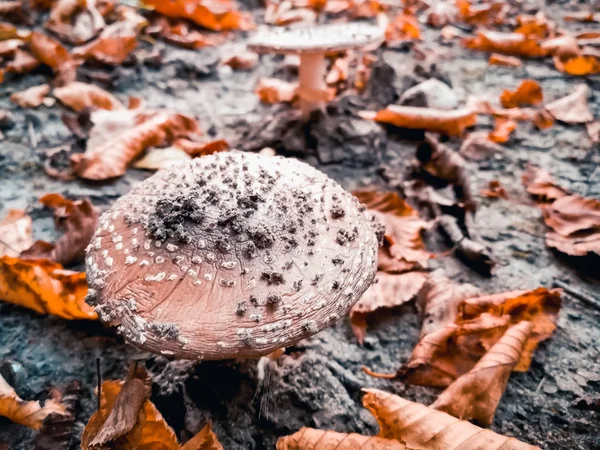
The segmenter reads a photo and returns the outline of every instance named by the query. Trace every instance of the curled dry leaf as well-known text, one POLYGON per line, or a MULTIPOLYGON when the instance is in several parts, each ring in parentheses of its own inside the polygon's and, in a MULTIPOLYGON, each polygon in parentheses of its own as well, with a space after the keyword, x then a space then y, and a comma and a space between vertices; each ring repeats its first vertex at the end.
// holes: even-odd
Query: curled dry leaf
MULTIPOLYGON (((3 57, 7 55, 11 58, 0 70, 0 83, 4 81, 5 75, 9 73, 20 74, 30 72, 35 69, 40 65, 40 61, 29 52, 16 47, 7 54, 3 55, 0 48, 0 59, 4 59, 3 57)), ((2 42, 0 42, 0 47, 2 46, 2 42)))
POLYGON ((30 247, 33 243, 32 232, 32 218, 22 210, 11 209, 8 213, 0 222, 0 256, 8 255, 14 257, 19 256, 20 252, 30 247))
POLYGON ((491 65, 499 65, 511 67, 522 67, 522 61, 516 57, 509 56, 495 53, 490 55, 488 62, 491 65))
POLYGON ((98 111, 92 115, 93 126, 87 146, 87 151, 83 154, 72 155, 72 161, 77 175, 85 179, 100 180, 117 177, 124 174, 128 165, 148 148, 163 146, 170 143, 175 139, 199 132, 198 124, 193 118, 180 114, 161 111, 149 111, 125 110, 123 111, 98 111))
POLYGON ((520 359, 526 343, 533 329, 531 322, 523 321, 509 328, 497 343, 493 345, 469 372, 461 376, 446 389, 430 407, 437 410, 443 411, 462 420, 473 420, 484 426, 488 426, 492 424, 496 409, 506 388, 511 372, 520 359))
POLYGON ((522 173, 522 182, 527 192, 536 198, 539 202, 551 202, 557 199, 570 195, 569 192, 556 184, 550 173, 545 170, 529 164, 525 171, 522 173))
POLYGON ((46 400, 43 408, 38 401, 26 401, 20 398, 15 391, 0 374, 0 416, 5 417, 14 422, 36 430, 40 429, 44 421, 49 415, 54 414, 63 415, 67 409, 62 405, 51 399, 46 400))
POLYGON ((74 81, 61 87, 54 89, 53 94, 61 103, 75 111, 80 112, 87 108, 96 108, 109 110, 124 109, 125 107, 117 98, 110 93, 99 87, 94 85, 81 82, 74 81))
POLYGON ((238 11, 235 1, 231 0, 221 0, 217 2, 206 0, 173 0, 165 2, 164 0, 144 0, 144 4, 153 8, 158 13, 173 18, 181 18, 188 19, 203 27, 216 31, 229 30, 248 30, 254 27, 251 18, 247 15, 238 11))
POLYGON ((137 46, 137 34, 142 25, 137 25, 128 21, 120 21, 107 26, 97 38, 85 45, 75 48, 72 53, 74 57, 85 60, 93 60, 112 65, 119 65, 124 62, 137 46))
POLYGON ((568 195, 557 199, 552 204, 542 206, 545 223, 554 231, 546 234, 546 241, 547 245, 569 255, 576 256, 584 256, 590 252, 600 256, 600 201, 593 198, 587 198, 576 195, 568 195))
POLYGON ((204 141, 198 142, 183 138, 178 138, 173 142, 173 146, 182 150, 192 157, 192 158, 209 155, 215 153, 228 150, 229 148, 229 143, 223 139, 217 139, 209 141, 204 141))
POLYGON ((477 115, 475 111, 470 108, 464 108, 452 110, 447 110, 395 105, 391 105, 377 112, 365 111, 358 114, 366 120, 374 120, 381 123, 387 123, 399 127, 425 130, 442 133, 451 136, 461 136, 466 128, 470 127, 476 124, 477 120, 477 115))
POLYGON ((531 36, 519 33, 510 33, 487 30, 481 30, 476 32, 476 36, 463 39, 462 43, 466 48, 479 51, 498 53, 503 55, 538 58, 546 56, 547 51, 541 47, 536 36, 531 36))
POLYGON ((340 433, 330 430, 321 430, 310 428, 303 428, 292 435, 280 438, 277 442, 276 449, 279 450, 383 450, 406 450, 406 447, 399 441, 387 439, 375 436, 366 436, 354 433, 340 433))
POLYGON ((573 93, 545 105, 545 109, 557 120, 571 124, 585 123, 590 122, 594 119, 593 115, 589 108, 587 99, 589 92, 589 88, 584 83, 576 87, 573 93))
POLYGON ((350 311, 350 319, 353 332, 359 343, 362 344, 366 333, 367 324, 366 319, 369 314, 381 308, 390 308, 399 306, 413 299, 417 294, 427 279, 427 273, 420 271, 413 271, 401 274, 390 274, 383 272, 378 272, 377 277, 377 283, 372 285, 363 295, 350 311))
POLYGON ((98 212, 89 199, 78 200, 74 201, 65 198, 59 194, 47 194, 39 200, 45 206, 53 209, 55 225, 59 229, 63 230, 64 234, 54 243, 49 243, 42 241, 38 241, 29 249, 21 253, 21 257, 32 259, 38 259, 43 258, 52 260, 62 264, 66 264, 83 261, 86 249, 96 229, 98 218, 98 212))
POLYGON ((256 93, 262 102, 272 104, 282 102, 291 102, 297 97, 297 84, 273 78, 262 78, 259 82, 256 88, 256 93))
POLYGON ((493 142, 498 143, 505 143, 509 140, 511 135, 517 127, 517 122, 513 120, 500 117, 496 117, 495 120, 494 130, 488 134, 488 139, 493 142))
POLYGON ((364 389, 363 405, 374 415, 380 426, 379 436, 388 439, 396 440, 403 443, 411 450, 474 450, 478 449, 495 450, 540 450, 540 448, 521 442, 516 439, 500 435, 449 415, 389 393, 375 389, 364 389))
POLYGON ((191 159, 191 157, 182 149, 173 146, 166 148, 155 148, 151 149, 140 159, 133 164, 133 167, 140 169, 153 170, 157 170, 169 167, 191 159))
POLYGON ((39 106, 43 103, 44 99, 50 91, 50 86, 47 84, 43 84, 41 85, 32 87, 20 92, 13 93, 10 98, 12 102, 23 108, 35 108, 39 106))
POLYGON ((34 310, 39 313, 55 315, 67 319, 97 319, 96 315, 92 308, 85 303, 84 299, 87 292, 85 273, 67 271, 59 264, 46 260, 26 260, 3 255, 0 259, 0 300, 5 301, 34 310))
POLYGON ((61 40, 77 45, 83 44, 96 36, 106 24, 101 13, 96 9, 96 0, 58 0, 53 5, 49 15, 49 18, 45 25, 47 29, 59 36, 61 40))
POLYGON ((66 48, 57 40, 35 30, 31 35, 29 42, 29 47, 32 53, 39 61, 48 66, 57 74, 61 81, 66 82, 73 81, 76 76, 76 63, 66 48))
POLYGON ((504 108, 513 108, 521 106, 534 106, 543 102, 543 95, 541 86, 536 81, 529 79, 523 81, 515 91, 504 90, 500 98, 500 102, 504 108))

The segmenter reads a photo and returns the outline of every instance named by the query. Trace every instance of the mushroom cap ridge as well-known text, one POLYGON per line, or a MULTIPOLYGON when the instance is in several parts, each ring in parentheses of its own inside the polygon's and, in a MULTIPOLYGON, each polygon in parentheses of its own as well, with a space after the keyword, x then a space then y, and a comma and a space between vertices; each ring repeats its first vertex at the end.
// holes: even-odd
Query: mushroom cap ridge
POLYGON ((117 327, 126 340, 145 350, 188 359, 224 359, 240 357, 259 357, 318 332, 343 317, 374 280, 377 265, 378 229, 373 217, 357 199, 320 171, 298 160, 233 151, 202 157, 158 172, 133 188, 102 215, 86 256, 90 303, 94 304, 101 320, 117 327))

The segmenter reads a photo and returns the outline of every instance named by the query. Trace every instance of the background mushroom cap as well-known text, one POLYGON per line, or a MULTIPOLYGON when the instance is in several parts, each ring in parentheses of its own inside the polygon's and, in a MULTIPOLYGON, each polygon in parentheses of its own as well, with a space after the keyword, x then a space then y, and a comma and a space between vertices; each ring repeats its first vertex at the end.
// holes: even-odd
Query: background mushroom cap
POLYGON ((298 160, 232 151, 199 158, 157 173, 135 187, 103 214, 86 258, 90 298, 102 321, 115 325, 128 341, 139 347, 158 353, 192 359, 219 359, 262 356, 313 334, 342 318, 370 285, 375 277, 379 227, 358 200, 321 172, 298 160))
POLYGON ((310 27, 290 28, 274 27, 257 33, 248 41, 248 46, 251 50, 261 53, 271 53, 294 54, 309 52, 319 53, 324 52, 336 52, 383 42, 385 30, 381 27, 362 22, 336 23, 310 27))

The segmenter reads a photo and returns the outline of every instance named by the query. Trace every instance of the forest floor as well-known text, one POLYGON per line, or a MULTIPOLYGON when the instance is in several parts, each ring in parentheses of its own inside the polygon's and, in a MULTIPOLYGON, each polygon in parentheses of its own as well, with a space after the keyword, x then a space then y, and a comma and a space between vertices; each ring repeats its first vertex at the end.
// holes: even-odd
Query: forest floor
MULTIPOLYGON (((77 418, 77 436, 96 407, 96 358, 101 358, 103 379, 123 379, 132 360, 142 360, 154 378, 153 401, 183 442, 210 420, 226 450, 274 449, 276 439, 306 426, 367 434, 376 433, 377 423, 361 405, 361 387, 376 387, 425 404, 431 403, 441 390, 368 377, 360 368, 364 365, 377 372, 393 372, 407 359, 419 338, 420 320, 412 303, 371 317, 364 346, 357 345, 347 319, 289 349, 268 371, 263 384, 258 379, 255 361, 191 363, 145 353, 132 348, 98 322, 68 321, 0 303, 0 364, 23 370, 15 378, 15 388, 24 398, 38 398, 52 385, 64 386, 71 380, 82 381, 82 406, 77 418)), ((521 123, 501 154, 482 162, 468 162, 478 206, 473 230, 490 248, 499 263, 492 277, 481 276, 451 255, 431 261, 431 267, 442 267, 453 280, 468 282, 489 293, 552 286, 556 280, 600 298, 600 284, 590 279, 574 261, 545 247, 542 214, 521 186, 521 173, 531 161, 549 171, 561 185, 581 195, 600 198, 600 151, 590 140, 584 126, 557 124, 543 131, 521 123), (492 180, 498 180, 507 188, 509 199, 490 199, 477 194, 492 180)), ((565 292, 557 330, 536 352, 529 372, 512 374, 491 429, 546 449, 600 449, 600 312, 565 292)), ((276 107, 261 104, 253 90, 259 77, 272 76, 281 60, 267 55, 253 71, 231 72, 216 67, 221 49, 184 50, 160 43, 165 59, 159 67, 136 64, 116 68, 111 92, 121 98, 140 97, 151 107, 172 109, 198 117, 203 128, 235 142, 252 123, 262 120, 276 107)), ((98 184, 50 179, 41 164, 46 150, 73 142, 74 138, 62 122, 60 106, 22 109, 9 102, 10 94, 45 82, 46 74, 39 71, 0 85, 0 108, 11 112, 14 127, 3 130, 4 140, 0 141, 0 217, 10 208, 26 208, 34 220, 34 235, 50 240, 56 236, 51 215, 36 200, 46 193, 57 192, 72 198, 88 197, 103 209, 151 173, 135 169, 113 182, 98 184)), ((556 72, 550 60, 528 61, 520 68, 488 66, 486 54, 465 50, 457 44, 443 45, 438 42, 439 31, 425 29, 422 45, 443 53, 435 72, 448 81, 463 103, 470 94, 496 100, 504 88, 514 89, 525 78, 540 82, 546 99, 557 99, 572 92, 576 84, 587 83, 592 93, 589 104, 596 117, 600 117, 600 77, 575 78, 556 72)), ((380 149, 360 149, 329 165, 308 154, 304 160, 327 173, 349 190, 364 186, 387 186, 381 170, 401 176, 414 156, 417 142, 401 130, 387 129, 380 149)), ((424 79, 409 46, 377 53, 396 71, 393 96, 424 79)), ((34 432, 0 418, 0 439, 16 450, 31 448, 34 432)), ((561 22, 565 4, 544 5, 547 16, 561 22)), ((426 237, 431 249, 448 250, 434 231, 426 237)), ((483 120, 476 128, 489 129, 491 122, 483 120)), ((453 138, 448 144, 458 149, 461 140, 453 138)))

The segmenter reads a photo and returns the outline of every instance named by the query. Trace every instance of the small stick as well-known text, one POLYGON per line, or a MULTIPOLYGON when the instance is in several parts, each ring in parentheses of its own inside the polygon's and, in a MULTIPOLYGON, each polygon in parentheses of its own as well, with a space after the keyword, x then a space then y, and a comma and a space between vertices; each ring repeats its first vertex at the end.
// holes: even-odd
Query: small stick
POLYGON ((570 286, 567 284, 559 280, 553 280, 553 286, 557 287, 562 289, 573 297, 578 299, 584 303, 596 309, 600 310, 600 302, 594 297, 588 294, 570 286))
POLYGON ((101 388, 102 384, 101 363, 101 358, 97 356, 96 361, 97 380, 98 386, 97 405, 97 409, 99 412, 101 405, 101 388))

